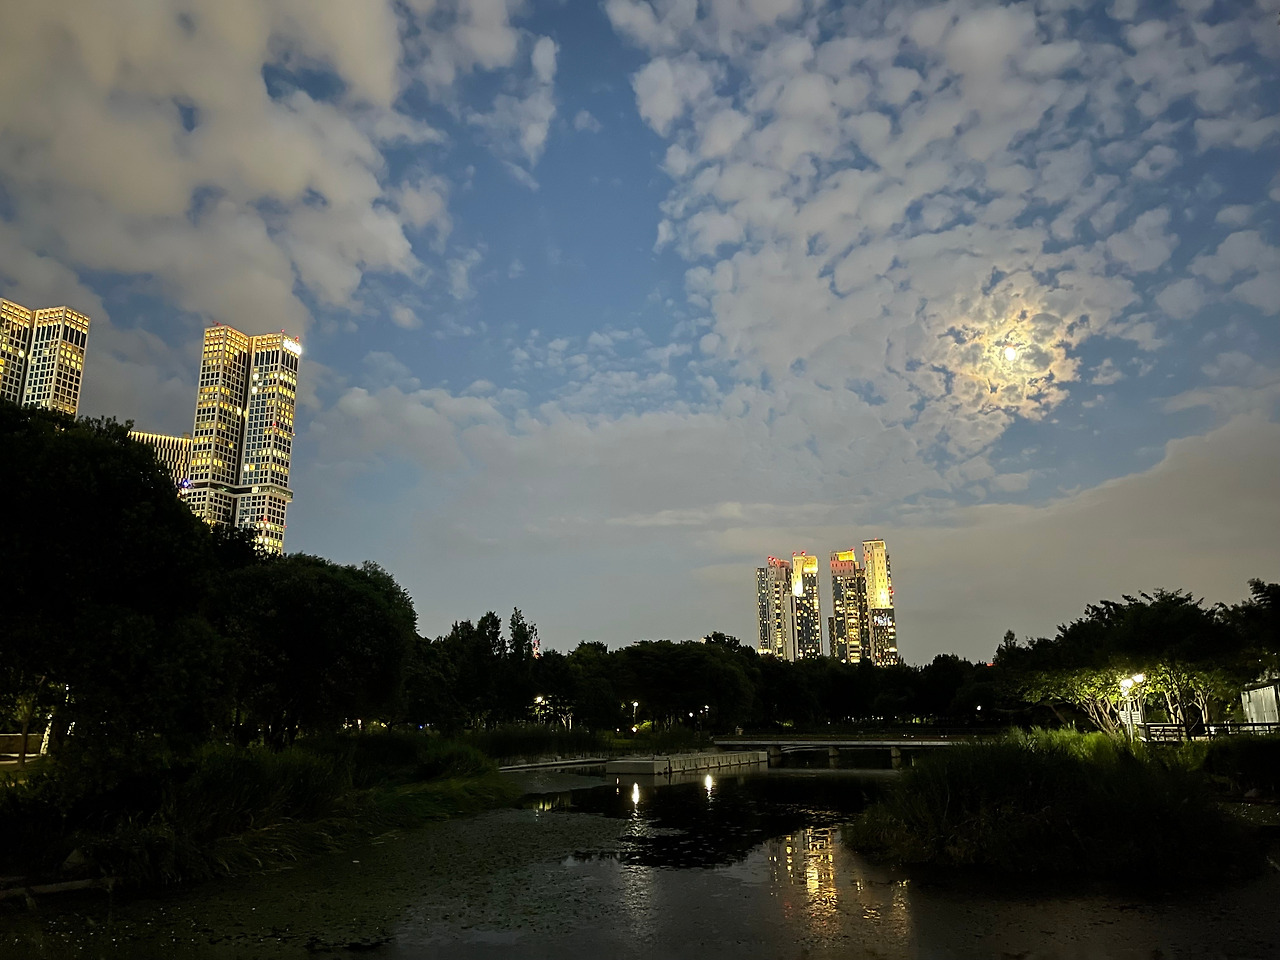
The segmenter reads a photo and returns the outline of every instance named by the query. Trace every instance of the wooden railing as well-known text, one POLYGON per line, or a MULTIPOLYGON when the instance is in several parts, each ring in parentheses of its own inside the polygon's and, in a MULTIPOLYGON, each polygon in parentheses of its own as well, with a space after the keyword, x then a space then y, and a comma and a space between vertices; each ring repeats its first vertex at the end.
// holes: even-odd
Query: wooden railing
POLYGON ((1216 723, 1205 726, 1195 725, 1190 734, 1184 725, 1173 723, 1144 723, 1135 725, 1135 732, 1139 739, 1150 742, 1178 742, 1189 739, 1211 739, 1226 736, 1246 734, 1262 735, 1280 733, 1280 723, 1216 723))

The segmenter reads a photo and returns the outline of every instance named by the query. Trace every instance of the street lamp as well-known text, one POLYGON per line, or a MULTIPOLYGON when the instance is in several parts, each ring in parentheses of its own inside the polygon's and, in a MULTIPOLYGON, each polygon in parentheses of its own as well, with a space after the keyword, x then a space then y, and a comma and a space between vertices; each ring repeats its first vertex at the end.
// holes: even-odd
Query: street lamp
POLYGON ((1139 672, 1127 677, 1122 678, 1119 683, 1125 703, 1121 708, 1121 720, 1131 740, 1135 735, 1136 726, 1141 720, 1141 700, 1135 694, 1134 690, 1144 682, 1146 678, 1144 673, 1139 672))

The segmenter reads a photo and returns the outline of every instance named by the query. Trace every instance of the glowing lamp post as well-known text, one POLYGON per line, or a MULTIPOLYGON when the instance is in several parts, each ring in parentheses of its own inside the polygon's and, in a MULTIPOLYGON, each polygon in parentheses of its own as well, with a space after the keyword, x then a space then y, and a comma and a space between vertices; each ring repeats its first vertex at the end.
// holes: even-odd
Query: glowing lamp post
POLYGON ((1136 673, 1131 676, 1122 678, 1119 683, 1122 693, 1122 698, 1119 710, 1120 721, 1130 739, 1134 737, 1137 725, 1144 722, 1142 698, 1137 690, 1145 681, 1145 673, 1136 673))

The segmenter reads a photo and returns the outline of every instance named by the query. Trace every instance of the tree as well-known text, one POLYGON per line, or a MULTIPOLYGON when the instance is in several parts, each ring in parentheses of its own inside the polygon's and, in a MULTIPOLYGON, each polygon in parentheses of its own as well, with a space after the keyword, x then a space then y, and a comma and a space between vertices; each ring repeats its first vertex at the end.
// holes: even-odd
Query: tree
POLYGON ((0 552, 0 580, 5 586, 5 613, 0 625, 0 650, 9 701, 20 704, 27 723, 55 708, 62 731, 75 724, 75 739, 82 749, 127 749, 130 744, 187 743, 206 737, 222 674, 218 648, 191 616, 220 557, 211 532, 174 494, 171 479, 150 448, 128 437, 129 425, 106 419, 73 419, 58 414, 0 403, 0 446, 7 464, 0 499, 23 508, 6 513, 5 549, 0 552))
POLYGON ((318 557, 296 554, 277 558, 228 574, 211 602, 210 614, 234 645, 233 658, 238 665, 235 699, 241 725, 246 723, 272 746, 287 745, 301 732, 332 730, 355 720, 390 719, 415 636, 416 617, 407 594, 386 571, 374 564, 342 566, 318 557))

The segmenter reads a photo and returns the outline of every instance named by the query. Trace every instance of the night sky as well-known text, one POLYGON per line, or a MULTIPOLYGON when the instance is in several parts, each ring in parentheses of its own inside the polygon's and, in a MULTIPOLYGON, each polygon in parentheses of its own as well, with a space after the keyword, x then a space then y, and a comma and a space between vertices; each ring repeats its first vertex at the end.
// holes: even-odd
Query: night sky
POLYGON ((0 293, 32 308, 65 303, 93 317, 80 413, 131 419, 143 430, 190 431, 202 328, 212 322, 300 335, 305 348, 286 549, 384 565, 415 598, 422 634, 441 635, 453 621, 520 606, 550 648, 729 632, 755 642, 755 566, 802 549, 823 557, 823 615, 829 614, 828 552, 881 536, 891 551, 902 657, 920 663, 945 650, 987 660, 1005 631, 1044 636, 1092 602, 1161 587, 1189 589, 1210 603, 1243 599, 1248 577, 1280 580, 1280 5, 1276 2, 828 2, 787 0, 273 2, 14 0, 0 14, 0 293))

